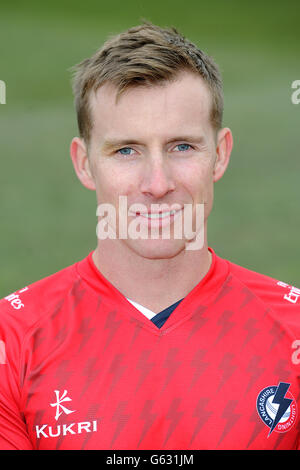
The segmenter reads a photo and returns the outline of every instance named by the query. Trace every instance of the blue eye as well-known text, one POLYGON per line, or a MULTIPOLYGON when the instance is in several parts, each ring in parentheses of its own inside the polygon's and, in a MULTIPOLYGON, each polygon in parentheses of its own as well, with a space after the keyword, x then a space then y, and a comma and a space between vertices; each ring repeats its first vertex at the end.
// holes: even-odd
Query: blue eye
POLYGON ((116 152, 123 154, 121 155, 130 155, 130 151, 133 150, 129 147, 125 147, 120 149, 116 152))
POLYGON ((175 147, 179 147, 177 148, 181 151, 183 151, 190 150, 188 149, 192 147, 188 144, 182 143, 184 144, 179 144, 175 147))

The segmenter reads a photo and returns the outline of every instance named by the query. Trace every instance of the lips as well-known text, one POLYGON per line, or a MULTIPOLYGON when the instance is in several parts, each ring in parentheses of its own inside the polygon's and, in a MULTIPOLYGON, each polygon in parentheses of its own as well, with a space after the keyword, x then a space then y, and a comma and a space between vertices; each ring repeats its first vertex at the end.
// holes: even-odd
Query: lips
POLYGON ((178 213, 182 211, 183 207, 181 204, 175 203, 170 205, 166 204, 152 204, 150 208, 144 207, 134 207, 134 204, 129 210, 129 215, 137 217, 141 216, 148 219, 160 219, 173 216, 178 213))
POLYGON ((154 212, 140 213, 136 213, 137 216, 141 216, 152 220, 158 219, 162 219, 168 217, 173 216, 179 211, 173 210, 169 211, 161 212, 154 212))
POLYGON ((183 208, 177 204, 176 209, 169 208, 169 210, 165 207, 161 208, 162 210, 156 207, 155 210, 141 211, 134 211, 129 214, 137 219, 142 226, 148 227, 161 227, 159 228, 167 227, 174 223, 182 212, 183 208))

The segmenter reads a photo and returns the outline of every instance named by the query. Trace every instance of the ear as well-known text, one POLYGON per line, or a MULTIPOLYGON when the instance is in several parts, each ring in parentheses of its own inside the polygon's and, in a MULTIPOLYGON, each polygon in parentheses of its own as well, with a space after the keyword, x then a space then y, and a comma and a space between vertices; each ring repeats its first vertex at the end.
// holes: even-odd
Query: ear
POLYGON ((81 183, 87 188, 91 190, 95 190, 95 184, 91 169, 90 161, 88 155, 87 147, 83 139, 76 137, 72 139, 70 147, 70 153, 73 165, 77 176, 81 183))
POLYGON ((218 132, 217 137, 216 158, 214 167, 213 176, 213 181, 216 182, 222 177, 226 170, 230 160, 230 157, 233 145, 233 138, 231 130, 228 128, 223 128, 218 132))

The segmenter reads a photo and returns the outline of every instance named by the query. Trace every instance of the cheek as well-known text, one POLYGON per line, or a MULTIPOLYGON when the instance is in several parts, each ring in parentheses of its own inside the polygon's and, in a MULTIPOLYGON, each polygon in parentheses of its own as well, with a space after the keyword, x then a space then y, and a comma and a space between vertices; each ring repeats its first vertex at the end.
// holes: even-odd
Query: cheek
POLYGON ((117 169, 112 166, 105 165, 99 166, 97 169, 95 180, 96 186, 96 191, 98 204, 102 202, 114 204, 116 208, 118 205, 118 199, 120 195, 127 196, 133 192, 134 190, 133 178, 131 174, 123 171, 119 168, 117 169))
POLYGON ((192 198, 195 202, 201 202, 204 200, 206 203, 206 199, 211 197, 213 190, 213 172, 211 166, 200 165, 195 167, 191 168, 187 171, 182 172, 181 179, 184 185, 192 198))

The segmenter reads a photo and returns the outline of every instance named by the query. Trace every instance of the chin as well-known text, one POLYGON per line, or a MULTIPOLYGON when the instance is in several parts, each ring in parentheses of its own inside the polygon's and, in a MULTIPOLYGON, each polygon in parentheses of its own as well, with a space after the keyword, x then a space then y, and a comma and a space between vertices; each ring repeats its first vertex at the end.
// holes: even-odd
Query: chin
POLYGON ((137 240, 131 240, 130 246, 131 250, 140 256, 144 258, 151 259, 170 259, 175 257, 185 250, 185 240, 143 240, 139 239, 137 240))

